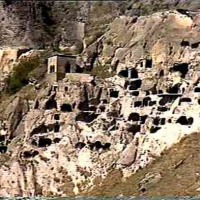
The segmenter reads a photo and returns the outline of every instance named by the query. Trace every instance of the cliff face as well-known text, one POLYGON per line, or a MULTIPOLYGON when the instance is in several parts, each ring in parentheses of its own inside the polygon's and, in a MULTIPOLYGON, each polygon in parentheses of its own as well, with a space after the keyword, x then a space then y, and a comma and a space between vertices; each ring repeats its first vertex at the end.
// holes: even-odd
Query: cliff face
POLYGON ((99 3, 85 2, 78 2, 36 1, 1 1, 0 8, 1 19, 0 42, 0 46, 25 46, 37 48, 50 47, 58 48, 59 45, 64 46, 71 46, 77 42, 82 42, 86 30, 90 27, 88 31, 91 31, 93 26, 96 26, 98 29, 98 23, 106 25, 105 22, 105 18, 107 19, 107 23, 117 15, 117 11, 115 11, 117 3, 103 3, 103 5, 99 5, 99 3), (95 11, 105 13, 106 16, 101 19, 97 19, 97 15, 92 15, 95 11))
MULTIPOLYGON (((100 184, 114 170, 118 171, 118 178, 128 177, 151 162, 164 151, 191 133, 199 131, 199 118, 200 106, 199 93, 200 89, 199 80, 199 14, 192 12, 186 14, 179 11, 166 11, 138 17, 122 16, 118 17, 111 23, 108 31, 95 42, 88 46, 79 59, 89 59, 91 53, 95 53, 94 67, 91 73, 107 77, 103 79, 82 73, 67 74, 63 80, 53 83, 44 78, 42 85, 31 83, 10 99, 10 102, 4 102, 0 105, 5 108, 1 120, 1 143, 0 192, 1 196, 35 196, 39 195, 48 196, 62 196, 84 194, 100 184)), ((162 176, 158 173, 153 175, 158 181, 162 176)), ((143 190, 142 185, 139 189, 143 190)))
MULTIPOLYGON (((111 189, 106 183, 110 179, 116 180, 112 175, 117 172, 117 184, 123 178, 129 177, 152 162, 166 150, 186 136, 199 131, 199 124, 200 102, 199 96, 200 88, 199 78, 200 46, 200 15, 198 10, 187 11, 183 10, 160 11, 149 15, 140 16, 146 7, 152 4, 151 9, 162 10, 167 6, 177 8, 187 6, 192 9, 197 1, 161 1, 165 4, 157 8, 158 1, 134 1, 126 2, 125 7, 120 3, 72 3, 28 1, 21 6, 20 2, 5 1, 1 2, 2 20, 1 45, 18 47, 17 49, 6 51, 1 56, 3 68, 13 62, 17 62, 24 56, 37 55, 38 51, 30 51, 29 47, 35 48, 48 47, 60 50, 65 49, 85 40, 87 46, 77 60, 81 67, 86 67, 88 63, 92 64, 92 71, 86 71, 78 73, 66 74, 64 79, 56 82, 51 82, 46 77, 38 84, 36 80, 28 80, 29 84, 15 94, 1 102, 0 107, 1 113, 0 122, 0 196, 59 196, 95 194, 114 194, 108 192, 106 188, 111 189), (105 188, 102 192, 98 187, 103 182, 105 188), (140 13, 132 13, 137 6, 140 13), (97 193, 91 192, 97 185, 97 193), (118 16, 121 11, 126 14, 118 16), (99 16, 104 14, 99 22, 99 16)), ((144 180, 139 175, 139 188, 132 193, 119 189, 117 195, 124 194, 133 195, 145 192, 149 181, 157 182, 162 180, 162 173, 156 171, 147 175, 144 180)), ((147 15, 153 11, 148 9, 147 15)))
POLYGON ((199 4, 197 0, 186 1, 178 0, 170 1, 172 0, 156 1, 137 1, 137 0, 117 2, 74 2, 40 1, 19 1, 5 0, 0 3, 1 26, 0 31, 0 46, 24 46, 40 48, 52 46, 57 49, 68 46, 72 46, 74 43, 83 41, 84 35, 89 43, 102 35, 108 27, 107 25, 117 16, 124 13, 131 16, 136 15, 138 16, 143 15, 151 14, 154 12, 161 10, 183 8, 196 10, 199 8, 199 4))

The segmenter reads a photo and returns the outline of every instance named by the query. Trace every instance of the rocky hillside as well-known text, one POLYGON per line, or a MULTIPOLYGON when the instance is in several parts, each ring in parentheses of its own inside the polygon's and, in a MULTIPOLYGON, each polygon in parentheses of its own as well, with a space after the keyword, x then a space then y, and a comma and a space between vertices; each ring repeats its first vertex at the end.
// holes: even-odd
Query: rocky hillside
MULTIPOLYGON (((158 1, 128 1, 124 4, 120 3, 88 3, 28 2, 22 5, 18 2, 8 1, 2 2, 2 12, 11 17, 6 17, 2 30, 2 45, 12 46, 2 50, 2 65, 6 72, 12 72, 6 79, 7 84, 1 93, 0 142, 0 196, 58 196, 91 195, 166 195, 160 190, 167 189, 166 185, 171 177, 170 173, 178 173, 175 180, 180 179, 183 168, 188 165, 192 169, 192 158, 197 154, 187 147, 191 144, 195 149, 198 145, 198 134, 190 136, 193 132, 199 132, 200 95, 199 69, 200 37, 200 14, 198 10, 197 1, 165 1, 158 5, 158 1), (78 69, 71 74, 68 70, 63 79, 54 80, 54 68, 46 58, 52 54, 52 50, 67 53, 71 52, 77 53, 78 42, 83 43, 81 52, 77 57, 75 62, 78 69), (169 161, 170 157, 174 159, 172 172, 169 161), (176 144, 186 137, 196 139, 185 139, 186 143, 176 144), (25 21, 24 12, 30 13, 29 19, 25 21), (162 172, 165 167, 169 170, 169 175, 162 172), (12 24, 17 16, 16 29, 12 24), (176 148, 180 149, 180 153, 175 157, 176 148), (62 17, 65 12, 70 20, 62 17), (97 19, 104 13, 102 20, 97 19), (174 144, 178 145, 168 151, 174 144), (76 11, 76 15, 70 13, 76 11), (134 187, 129 186, 134 183, 134 187)), ((177 191, 187 188, 189 183, 185 183, 183 188, 178 184, 177 189, 169 190, 171 195, 188 194, 198 194, 198 185, 191 185, 192 189, 186 193, 177 191)), ((193 181, 194 176, 187 176, 193 181)))

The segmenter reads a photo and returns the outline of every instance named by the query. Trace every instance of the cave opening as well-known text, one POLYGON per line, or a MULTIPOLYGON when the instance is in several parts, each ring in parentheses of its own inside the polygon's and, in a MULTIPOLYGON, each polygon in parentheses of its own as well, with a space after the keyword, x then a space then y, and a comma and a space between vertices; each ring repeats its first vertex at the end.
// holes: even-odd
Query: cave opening
POLYGON ((61 140, 61 139, 56 137, 56 138, 53 139, 54 144, 55 143, 59 143, 61 140))
POLYGON ((168 108, 163 106, 160 106, 156 109, 161 112, 165 112, 169 110, 168 108))
POLYGON ((150 101, 151 101, 151 98, 149 97, 145 97, 143 100, 143 106, 148 106, 150 101))
POLYGON ((189 41, 182 40, 180 44, 180 45, 184 47, 189 46, 190 46, 190 45, 189 41))
POLYGON ((192 125, 194 121, 195 120, 191 117, 189 117, 188 120, 188 125, 192 125))
POLYGON ((136 80, 131 82, 130 81, 129 90, 136 90, 140 88, 142 83, 142 81, 140 80, 136 80))
POLYGON ((78 114, 75 119, 77 121, 81 121, 86 123, 90 123, 95 120, 98 116, 98 114, 96 114, 92 112, 93 113, 89 112, 82 112, 78 113, 78 114))
POLYGON ((3 145, 4 146, 0 146, 0 153, 4 154, 5 153, 7 152, 8 147, 3 145))
POLYGON ((134 96, 139 96, 139 91, 135 91, 131 92, 131 95, 134 96))
POLYGON ((140 119, 140 115, 137 113, 131 113, 128 118, 128 121, 139 121, 140 119))
POLYGON ((62 105, 61 106, 61 111, 64 112, 72 112, 72 106, 69 104, 64 104, 62 105))
POLYGON ((130 69, 129 68, 130 73, 130 77, 128 78, 138 78, 138 71, 134 68, 130 69))
POLYGON ((160 122, 160 118, 158 117, 157 117, 153 119, 153 124, 157 126, 158 126, 160 122))
POLYGON ((185 117, 187 116, 182 116, 178 118, 176 122, 177 123, 178 123, 182 125, 189 125, 188 122, 187 118, 185 117))
POLYGON ((103 150, 109 150, 111 146, 111 143, 105 143, 103 146, 103 150))
POLYGON ((149 105, 150 107, 156 105, 157 103, 157 101, 151 101, 153 100, 149 101, 149 105))
POLYGON ((196 87, 194 90, 195 93, 199 93, 200 91, 200 87, 196 87))
POLYGON ((111 90, 110 91, 110 97, 113 98, 118 98, 119 96, 119 91, 111 90))
POLYGON ((83 142, 79 142, 75 144, 75 148, 77 149, 81 149, 85 147, 87 145, 83 142))
POLYGON ((118 74, 120 77, 124 78, 128 78, 129 72, 128 74, 128 69, 124 69, 126 70, 121 70, 118 74))
POLYGON ((183 97, 182 99, 181 97, 179 104, 184 103, 184 102, 187 103, 191 103, 192 102, 191 98, 187 97, 183 97))
POLYGON ((152 59, 147 59, 146 62, 145 68, 152 68, 152 59))
POLYGON ((140 116, 140 118, 141 124, 145 124, 146 120, 148 116, 149 115, 142 115, 144 116, 140 116))
POLYGON ((106 108, 104 105, 100 105, 99 108, 101 112, 105 112, 106 108))
POLYGON ((142 105, 142 101, 135 101, 134 103, 134 107, 141 107, 142 105))
POLYGON ((169 101, 169 98, 166 96, 162 97, 159 101, 159 105, 162 106, 166 105, 169 101))
POLYGON ((57 109, 57 103, 54 99, 50 99, 46 102, 45 106, 45 110, 57 109))
POLYGON ((188 63, 183 63, 179 64, 175 64, 173 68, 170 70, 176 72, 180 72, 181 73, 181 77, 184 78, 185 78, 185 77, 189 70, 189 66, 188 63))
POLYGON ((163 69, 159 72, 159 76, 160 78, 164 76, 164 70, 163 69))
POLYGON ((38 133, 43 134, 44 134, 48 132, 47 130, 47 126, 43 124, 39 125, 38 127, 34 128, 32 132, 31 131, 30 136, 32 136, 36 134, 40 134, 38 133))
POLYGON ((57 133, 60 131, 60 125, 59 124, 55 124, 54 127, 54 132, 57 133))
POLYGON ((97 110, 96 106, 92 105, 90 106, 89 107, 89 111, 97 112, 95 111, 97 110))
POLYGON ((140 130, 141 126, 136 124, 132 124, 134 125, 130 125, 130 127, 128 127, 127 131, 133 133, 134 135, 138 132, 140 132, 140 130))
POLYGON ((66 85, 64 88, 65 92, 67 92, 68 91, 68 87, 66 85))
POLYGON ((177 84, 173 86, 168 88, 167 91, 168 93, 172 93, 175 94, 173 93, 178 94, 179 92, 180 86, 181 85, 177 84))
POLYGON ((162 128, 160 127, 154 126, 156 127, 152 126, 150 130, 150 133, 155 133, 159 130, 162 128))
POLYGON ((165 118, 161 118, 160 124, 163 125, 165 125, 166 121, 166 119, 165 118))
POLYGON ((54 116, 54 120, 60 120, 60 115, 59 114, 55 114, 54 116))
POLYGON ((199 47, 200 42, 195 43, 191 44, 191 48, 194 49, 199 47))
POLYGON ((52 140, 48 138, 40 137, 38 141, 38 147, 46 147, 51 145, 52 144, 52 140))
POLYGON ((87 100, 83 101, 79 102, 79 103, 77 108, 82 111, 88 111, 89 109, 88 101, 87 100))

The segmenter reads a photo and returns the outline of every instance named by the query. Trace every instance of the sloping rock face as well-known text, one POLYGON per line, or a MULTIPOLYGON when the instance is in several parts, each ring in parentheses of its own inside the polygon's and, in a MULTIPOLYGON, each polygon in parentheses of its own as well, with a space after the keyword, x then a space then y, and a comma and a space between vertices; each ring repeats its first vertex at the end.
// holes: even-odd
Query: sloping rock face
POLYGON ((67 74, 64 79, 54 84, 49 84, 44 88, 38 89, 38 94, 34 101, 30 101, 16 98, 8 107, 1 122, 1 141, 0 196, 51 196, 63 196, 81 194, 92 189, 94 185, 101 183, 113 169, 120 170, 125 178, 144 167, 158 156, 166 149, 178 142, 185 136, 200 130, 199 121, 200 105, 199 94, 200 90, 199 79, 199 16, 197 12, 193 17, 174 11, 156 13, 150 16, 134 18, 125 16, 117 18, 112 23, 108 32, 84 51, 82 58, 87 60, 92 48, 97 50, 97 57, 94 63, 94 68, 100 65, 109 67, 108 71, 114 71, 116 75, 110 78, 102 79, 86 74, 67 74), (16 112, 17 120, 13 117, 16 112))
POLYGON ((117 9, 118 3, 113 2, 112 4, 106 2, 101 5, 97 3, 87 2, 66 2, 58 1, 19 1, 5 0, 0 3, 1 24, 0 35, 0 46, 23 46, 35 48, 54 48, 56 49, 76 45, 81 46, 85 32, 90 32, 93 30, 93 26, 98 27, 97 23, 107 25, 121 10, 117 9), (103 18, 97 22, 97 17, 95 13, 99 12, 105 13, 105 17, 101 17, 103 18), (114 10, 119 10, 119 12, 114 10))

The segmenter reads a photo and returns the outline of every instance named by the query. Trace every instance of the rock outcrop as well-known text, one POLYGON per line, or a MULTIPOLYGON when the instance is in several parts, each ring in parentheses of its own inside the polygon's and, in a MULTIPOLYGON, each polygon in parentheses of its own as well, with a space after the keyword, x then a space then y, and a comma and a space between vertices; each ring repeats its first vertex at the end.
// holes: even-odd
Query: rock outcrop
MULTIPOLYGON (((3 160, 0 169, 0 196, 51 196, 62 196, 82 194, 90 190, 108 176, 113 169, 121 171, 124 178, 128 177, 151 162, 165 150, 177 143, 184 137, 200 129, 199 123, 200 103, 199 94, 200 90, 199 75, 199 15, 190 16, 176 11, 156 12, 152 15, 138 17, 122 16, 117 18, 110 24, 110 28, 102 37, 85 49, 82 55, 82 60, 86 63, 91 60, 91 51, 93 55, 93 70, 100 66, 107 71, 103 73, 113 73, 112 77, 103 79, 84 73, 66 73, 65 78, 54 83, 47 82, 41 89, 35 88, 37 95, 33 100, 15 98, 8 107, 2 120, 0 134, 2 138, 1 155, 3 160)), ((147 175, 141 184, 141 188, 151 182, 156 182, 163 177, 158 173, 147 175)))

